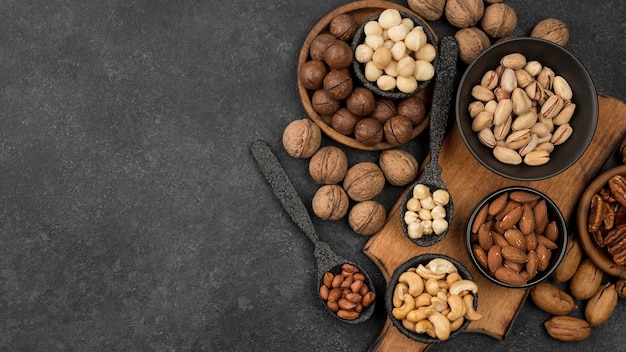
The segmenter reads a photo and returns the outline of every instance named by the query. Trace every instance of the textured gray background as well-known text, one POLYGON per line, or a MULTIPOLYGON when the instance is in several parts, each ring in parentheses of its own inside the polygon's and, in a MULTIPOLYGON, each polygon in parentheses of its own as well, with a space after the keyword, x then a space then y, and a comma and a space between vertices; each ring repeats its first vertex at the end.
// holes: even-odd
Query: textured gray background
MULTIPOLYGON (((288 157, 280 143, 282 129, 293 119, 306 117, 296 90, 296 62, 303 40, 318 20, 345 1, 331 0, 309 1, 269 0, 243 1, 161 1, 143 0, 77 1, 1 0, 0 5, 0 342, 1 351, 365 351, 377 336, 384 322, 383 304, 379 304, 373 319, 357 326, 338 323, 323 310, 315 293, 312 246, 285 214, 256 168, 247 148, 252 141, 262 138, 270 143, 308 206, 316 187, 307 174, 307 162, 288 157)), ((572 34, 567 48, 584 63, 601 93, 626 100, 626 28, 623 20, 625 1, 510 1, 520 20, 515 34, 526 35, 537 21, 549 16, 567 21, 572 34)), ((626 302, 621 302, 609 322, 594 330, 591 339, 578 344, 564 344, 548 338, 541 323, 548 317, 529 302, 525 305, 509 336, 502 342, 473 333, 431 348, 436 351, 602 350, 614 350, 625 343, 626 302)), ((384 290, 384 279, 361 250, 367 239, 352 233, 345 220, 333 223, 314 220, 321 237, 341 254, 363 264, 372 272, 379 291, 384 290)), ((402 190, 388 186, 378 198, 389 209, 402 190)), ((378 154, 349 151, 349 161, 376 160, 378 154)), ((452 34, 446 22, 433 23, 439 35, 452 34)), ((411 150, 421 157, 427 152, 416 142, 411 150)))

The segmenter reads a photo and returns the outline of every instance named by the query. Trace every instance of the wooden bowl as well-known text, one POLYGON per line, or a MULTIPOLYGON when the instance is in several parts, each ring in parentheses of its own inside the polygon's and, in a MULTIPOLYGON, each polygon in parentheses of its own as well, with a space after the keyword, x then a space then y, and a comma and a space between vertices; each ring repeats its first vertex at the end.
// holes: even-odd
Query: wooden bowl
POLYGON ((578 238, 583 249, 592 262, 607 274, 621 278, 626 279, 626 266, 621 266, 614 263, 610 255, 605 249, 601 249, 596 246, 590 234, 587 230, 589 207, 592 198, 608 181, 613 175, 621 175, 626 177, 626 165, 621 165, 603 172, 591 182, 584 192, 579 202, 576 222, 578 233, 578 238))
MULTIPOLYGON (((329 13, 325 16, 315 25, 306 38, 300 51, 297 68, 299 72, 302 65, 310 59, 309 52, 310 46, 315 37, 320 34, 329 32, 329 25, 333 18, 341 14, 347 13, 353 16, 359 25, 386 9, 395 9, 412 15, 417 16, 414 12, 407 8, 398 4, 386 1, 355 1, 339 7, 329 13)), ((311 120, 315 122, 326 135, 335 141, 349 147, 361 150, 378 151, 393 148, 394 146, 384 141, 371 146, 365 145, 356 140, 353 136, 343 135, 332 128, 331 123, 332 115, 321 115, 316 112, 311 104, 312 90, 307 90, 298 79, 297 85, 300 97, 305 110, 311 120)), ((429 126, 430 118, 430 102, 432 98, 432 90, 430 85, 417 94, 427 103, 428 110, 425 119, 413 128, 411 140, 418 136, 429 126)), ((432 28, 428 27, 429 30, 437 41, 437 36, 432 28)), ((352 72, 355 83, 358 81, 352 72)), ((427 21, 423 21, 426 26, 427 21)))

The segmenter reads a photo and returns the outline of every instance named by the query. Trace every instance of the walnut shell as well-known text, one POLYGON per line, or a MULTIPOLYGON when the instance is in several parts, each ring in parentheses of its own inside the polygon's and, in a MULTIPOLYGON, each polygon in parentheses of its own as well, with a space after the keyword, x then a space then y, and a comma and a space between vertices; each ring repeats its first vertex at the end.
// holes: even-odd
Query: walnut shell
POLYGON ((309 158, 319 149, 321 142, 321 131, 319 127, 309 119, 300 119, 290 122, 283 132, 282 142, 285 149, 290 156, 297 158, 309 158))
POLYGON ((484 12, 484 15, 481 21, 481 27, 485 33, 494 38, 500 38, 505 37, 511 34, 517 25, 517 17, 513 8, 506 4, 502 3, 496 3, 487 6, 484 12))
POLYGON ((458 28, 465 28, 474 26, 482 19, 484 12, 484 4, 483 0, 447 0, 445 7, 445 14, 446 18, 450 24, 458 28))
POLYGON ((471 63, 481 52, 488 48, 491 44, 489 39, 485 32, 476 27, 471 27, 458 30, 454 35, 459 47, 459 56, 462 61, 467 64, 471 63))
POLYGON ((354 232, 366 236, 372 235, 381 230, 386 220, 386 211, 383 205, 376 201, 370 200, 355 204, 350 211, 348 217, 350 225, 354 232))
POLYGON ((566 23, 560 20, 553 18, 547 18, 537 23, 531 32, 530 36, 547 40, 551 41, 559 45, 564 47, 567 43, 569 39, 569 31, 566 23))
POLYGON ((408 7, 421 17, 428 21, 435 21, 441 18, 443 14, 446 2, 446 0, 407 0, 408 7))
POLYGON ((336 184, 343 180, 348 168, 348 161, 346 155, 340 148, 333 146, 324 146, 317 151, 311 158, 309 162, 309 172, 314 181, 320 184, 336 184))
POLYGON ((343 186, 349 197, 355 201, 360 202, 370 200, 379 194, 383 190, 385 183, 385 178, 383 173, 379 166, 372 162, 360 162, 349 168, 344 179, 343 186))
POLYGON ((324 185, 318 189, 312 199, 312 210, 318 217, 324 220, 338 220, 344 217, 347 213, 349 206, 349 199, 346 193, 342 187, 338 185, 324 185))
POLYGON ((391 185, 398 186, 405 186, 417 178, 419 164, 414 156, 404 150, 398 149, 390 149, 382 152, 379 158, 379 165, 386 179, 391 185))

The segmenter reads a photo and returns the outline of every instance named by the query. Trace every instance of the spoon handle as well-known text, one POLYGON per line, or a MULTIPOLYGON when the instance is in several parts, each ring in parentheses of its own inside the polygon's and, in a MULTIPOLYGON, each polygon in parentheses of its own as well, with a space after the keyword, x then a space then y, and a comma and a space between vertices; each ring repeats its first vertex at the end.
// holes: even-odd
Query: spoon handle
POLYGON ((274 193, 281 203, 292 220, 314 243, 316 248, 320 246, 320 240, 316 232, 309 214, 300 197, 277 158, 267 143, 261 140, 256 140, 250 147, 251 152, 259 168, 272 188, 274 193))
POLYGON ((440 40, 438 57, 436 63, 435 71, 437 75, 434 82, 433 103, 431 114, 430 131, 430 165, 438 167, 438 156, 445 134, 449 115, 457 68, 458 45, 453 37, 447 36, 440 40))

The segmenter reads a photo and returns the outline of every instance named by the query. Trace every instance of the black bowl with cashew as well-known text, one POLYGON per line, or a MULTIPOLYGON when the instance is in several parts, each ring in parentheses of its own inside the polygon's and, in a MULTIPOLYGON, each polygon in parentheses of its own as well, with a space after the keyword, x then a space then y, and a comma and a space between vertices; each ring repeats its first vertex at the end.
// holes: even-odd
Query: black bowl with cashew
POLYGON ((457 260, 442 254, 422 254, 408 260, 395 270, 389 281, 385 299, 385 304, 388 316, 393 324, 401 333, 410 338, 421 343, 430 344, 446 341, 457 336, 465 330, 471 321, 476 321, 482 319, 482 314, 476 311, 478 304, 478 287, 469 271, 457 260))

